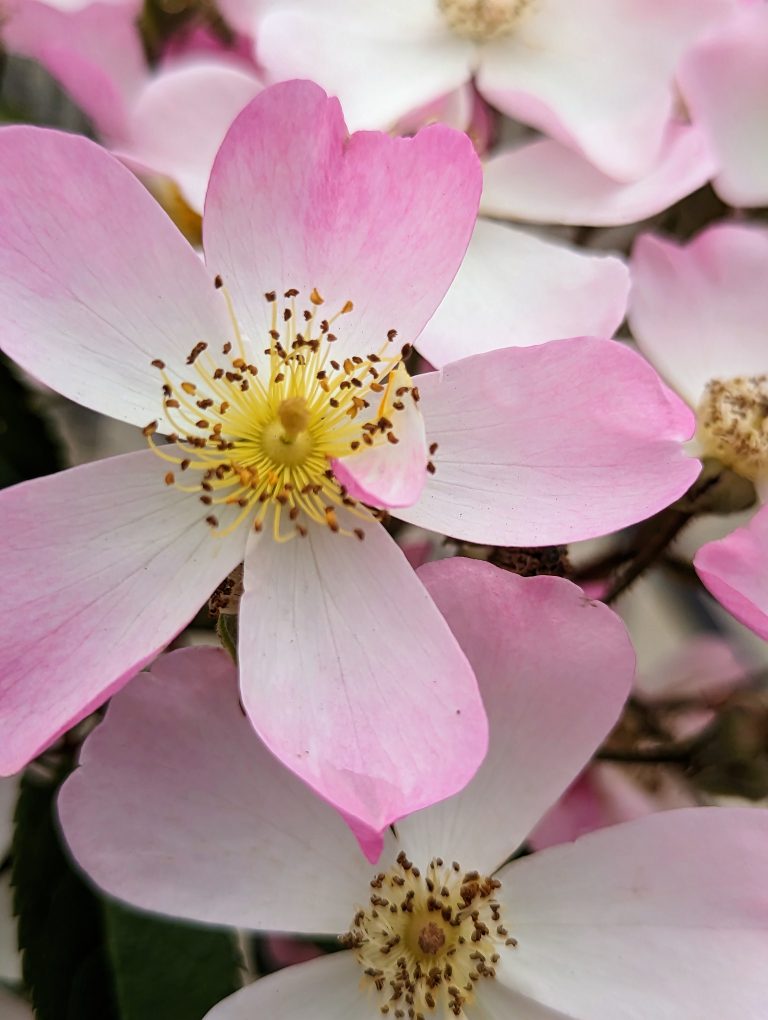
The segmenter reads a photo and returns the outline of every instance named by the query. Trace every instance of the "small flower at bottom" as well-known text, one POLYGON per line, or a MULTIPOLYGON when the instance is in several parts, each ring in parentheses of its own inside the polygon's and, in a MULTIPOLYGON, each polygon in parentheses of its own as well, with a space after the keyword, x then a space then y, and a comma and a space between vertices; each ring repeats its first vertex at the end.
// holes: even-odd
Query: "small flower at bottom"
POLYGON ((85 745, 81 769, 67 782, 58 804, 65 835, 77 860, 102 889, 140 907, 210 923, 338 936, 345 951, 281 971, 249 986, 212 1009, 211 1020, 250 1020, 254 1017, 444 1020, 454 1017, 541 1020, 556 1014, 579 1020, 644 1020, 649 1016, 761 1019, 768 1005, 768 979, 762 966, 768 922, 768 905, 760 893, 768 835, 765 812, 712 808, 671 812, 595 833, 577 842, 506 862, 612 728, 631 685, 635 656, 619 618, 562 578, 521 578, 479 561, 456 559, 422 567, 421 576, 474 665, 491 720, 490 754, 470 784, 458 795, 400 820, 387 835, 381 860, 374 869, 364 860, 343 824, 258 744, 238 710, 233 668, 221 652, 197 649, 173 653, 114 700, 104 723, 85 745))

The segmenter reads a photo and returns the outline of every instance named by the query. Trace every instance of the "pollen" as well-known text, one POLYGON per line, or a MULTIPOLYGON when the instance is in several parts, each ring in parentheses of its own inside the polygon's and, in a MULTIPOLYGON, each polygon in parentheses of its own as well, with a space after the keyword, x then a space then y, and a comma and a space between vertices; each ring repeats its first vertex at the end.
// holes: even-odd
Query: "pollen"
POLYGON ((314 287, 302 302, 297 288, 265 293, 271 325, 262 338, 244 335, 223 281, 216 278, 216 289, 225 301, 231 325, 231 337, 196 340, 183 364, 174 368, 157 357, 150 362, 159 374, 159 415, 142 430, 148 445, 166 465, 165 484, 200 497, 202 518, 216 535, 222 536, 245 524, 260 533, 267 525, 278 542, 307 535, 310 521, 341 535, 364 537, 364 530, 349 519, 371 519, 379 512, 352 499, 333 474, 332 461, 399 442, 398 432, 407 400, 418 403, 418 392, 402 363, 408 349, 395 344, 396 330, 388 330, 377 349, 365 355, 346 353, 336 323, 355 309, 352 300, 345 301, 335 315, 326 313, 321 293, 314 287), (159 418, 170 424, 169 444, 158 443, 159 418))
POLYGON ((708 383, 697 411, 697 437, 707 455, 714 457, 741 476, 755 482, 768 477, 768 375, 741 376, 726 380, 713 380, 708 383))
POLYGON ((479 43, 486 42, 511 33, 517 26, 521 18, 532 5, 533 0, 437 0, 438 6, 448 26, 455 34, 479 43))
POLYGON ((475 871, 465 872, 456 861, 447 865, 440 857, 432 860, 424 873, 401 852, 390 872, 378 874, 371 880, 367 903, 358 909, 348 933, 341 937, 342 944, 354 952, 382 1015, 420 1020, 466 1016, 466 1011, 481 995, 482 982, 495 978, 501 955, 518 945, 502 921, 502 909, 496 895, 502 883, 475 871))

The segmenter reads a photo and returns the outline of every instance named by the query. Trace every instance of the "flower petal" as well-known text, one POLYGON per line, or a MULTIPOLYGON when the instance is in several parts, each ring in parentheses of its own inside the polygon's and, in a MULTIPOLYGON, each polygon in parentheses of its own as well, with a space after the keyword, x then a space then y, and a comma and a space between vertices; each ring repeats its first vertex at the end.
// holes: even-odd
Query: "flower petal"
POLYGON ((527 232, 478 219, 466 257, 446 297, 418 339, 418 348, 435 367, 475 354, 504 347, 529 346, 564 337, 588 335, 611 337, 624 318, 629 290, 629 273, 621 259, 604 255, 590 255, 562 243, 554 243, 527 232))
POLYGON ((705 184, 713 176, 717 165, 704 134, 698 127, 673 123, 668 128, 656 161, 646 174, 636 180, 623 182, 606 175, 579 153, 558 142, 546 139, 534 141, 493 157, 486 163, 481 208, 485 215, 531 222, 600 226, 611 226, 633 223, 659 213, 705 184))
POLYGON ((764 4, 758 3, 740 12, 691 50, 683 60, 678 75, 686 103, 694 119, 706 129, 721 163, 721 171, 715 180, 715 188, 725 201, 737 206, 758 206, 768 204, 768 11, 764 4))
POLYGON ((228 127, 243 108, 264 87, 255 76, 222 60, 200 60, 162 71, 149 82, 131 109, 131 120, 128 137, 124 143, 113 148, 117 155, 131 164, 169 177, 178 184, 186 201, 196 211, 201 212, 213 162, 228 127))
POLYGON ((505 113, 529 123, 572 148, 576 148, 605 173, 618 180, 633 180, 648 174, 656 161, 674 104, 673 77, 678 60, 693 40, 737 6, 732 0, 624 0, 548 0, 526 11, 513 35, 490 44, 484 51, 477 81, 480 92, 505 113))
POLYGON ((288 967, 258 980, 221 1002, 207 1014, 204 1020, 253 1020, 257 1017, 279 1018, 279 1020, 380 1020, 381 1014, 377 999, 372 998, 361 980, 362 969, 351 951, 341 951, 306 963, 288 967))
POLYGON ((697 404, 708 381, 716 378, 729 379, 741 374, 763 374, 768 368, 765 325, 768 320, 768 291, 764 285, 768 267, 768 229, 757 226, 725 223, 710 227, 685 246, 647 234, 636 242, 631 261, 632 283, 629 318, 638 345, 666 379, 693 407, 697 404))
POLYGON ((591 602, 576 585, 556 577, 524 578, 477 560, 454 558, 424 565, 418 572, 475 669, 491 727, 489 753, 475 777, 458 796, 398 822, 399 839, 410 858, 425 864, 434 856, 458 860, 463 867, 487 873, 501 866, 584 766, 614 724, 631 687, 636 659, 622 621, 603 604, 591 602))
POLYGON ((87 2, 79 8, 34 0, 10 0, 8 16, 2 27, 3 41, 8 50, 36 60, 58 81, 76 103, 90 118, 101 135, 108 139, 123 138, 127 125, 127 107, 149 73, 136 23, 142 4, 136 0, 121 2, 87 2))
POLYGON ((116 159, 85 138, 23 126, 3 128, 0 134, 0 301, 3 307, 2 349, 29 372, 58 392, 97 411, 141 425, 159 417, 161 398, 157 370, 149 363, 156 358, 181 366, 197 341, 228 339, 232 331, 223 304, 195 253, 144 188, 116 159))
POLYGON ((152 452, 144 451, 90 464, 3 490, 0 500, 5 536, 0 549, 0 572, 4 579, 0 621, 0 706, 1 712, 0 775, 16 771, 63 731, 89 713, 130 678, 178 633, 217 585, 242 558, 244 538, 239 533, 218 540, 204 521, 205 512, 194 495, 184 495, 163 483, 164 467, 152 452))
POLYGON ((693 416, 674 394, 670 393, 643 359, 619 344, 581 337, 528 348, 510 348, 465 359, 417 379, 429 441, 438 443, 435 475, 429 477, 419 503, 398 512, 400 518, 432 530, 474 542, 521 546, 557 544, 611 532, 666 507, 685 491, 699 473, 699 464, 685 455, 681 444, 693 433, 693 416))
POLYGON ((403 815, 456 792, 470 780, 487 748, 487 723, 472 670, 450 630, 400 550, 379 523, 352 519, 366 533, 363 543, 313 524, 306 538, 279 544, 268 538, 252 538, 246 558, 245 591, 241 604, 240 648, 242 699, 254 726, 274 754, 345 815, 363 841, 403 815))
POLYGON ((470 80, 474 46, 446 31, 436 4, 383 0, 325 0, 320 11, 315 0, 292 0, 262 19, 257 32, 259 62, 273 81, 308 77, 339 98, 351 129, 386 129, 413 110, 465 84, 470 80))
POLYGON ((504 983, 577 1020, 679 1020, 680 1016, 709 1020, 730 1016, 746 1020, 762 1020, 768 1005, 768 970, 763 966, 768 925, 764 872, 768 841, 768 812, 750 809, 696 808, 655 814, 585 836, 575 843, 546 850, 512 863, 501 872, 502 887, 498 892, 518 946, 496 971, 504 983))
POLYGON ((372 420, 388 415, 395 427, 388 433, 396 440, 371 447, 364 446, 354 455, 332 461, 332 467, 337 478, 345 487, 352 498, 373 506, 393 508, 412 505, 420 495, 425 483, 428 460, 428 450, 423 417, 411 393, 404 393, 398 403, 403 406, 398 410, 391 410, 392 395, 398 387, 412 387, 412 379, 401 365, 393 374, 385 397, 372 420))
POLYGON ((59 814, 72 854, 103 890, 142 908, 213 924, 310 933, 337 933, 347 929, 372 872, 345 824, 272 756, 255 736, 238 703, 235 669, 223 650, 197 647, 168 653, 112 700, 105 720, 87 741, 76 773, 66 782, 59 798, 59 814))
POLYGON ((734 531, 724 539, 708 543, 701 547, 694 559, 694 566, 702 581, 715 598, 739 620, 762 637, 768 639, 768 506, 764 506, 747 525, 734 531))
POLYGON ((474 226, 482 177, 479 161, 467 136, 439 125, 425 129, 412 139, 394 138, 374 132, 348 136, 338 103, 309 82, 290 82, 264 90, 240 115, 228 133, 214 165, 206 205, 204 235, 207 260, 213 272, 222 275, 247 333, 261 338, 271 326, 271 308, 263 293, 297 288, 306 304, 314 287, 325 300, 322 313, 330 319, 350 301, 354 306, 332 330, 340 338, 333 350, 346 354, 380 352, 390 330, 396 330, 401 341, 414 339, 438 305, 459 266, 474 226))

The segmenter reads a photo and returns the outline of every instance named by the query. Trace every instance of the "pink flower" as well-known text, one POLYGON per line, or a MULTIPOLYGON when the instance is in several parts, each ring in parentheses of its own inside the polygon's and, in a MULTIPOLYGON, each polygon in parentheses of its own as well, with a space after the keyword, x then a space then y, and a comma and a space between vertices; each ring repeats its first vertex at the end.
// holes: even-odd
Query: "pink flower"
MULTIPOLYGON (((633 287, 630 316, 633 332, 642 350, 698 413, 697 453, 712 456, 753 483, 763 500, 768 492, 768 433, 765 410, 768 399, 768 348, 766 341, 768 298, 765 282, 768 271, 768 230, 756 225, 721 224, 705 231, 685 247, 648 235, 638 241, 632 259, 633 287)), ((768 636, 768 515, 763 508, 745 529, 740 529, 719 542, 708 543, 697 553, 694 563, 707 587, 737 618, 764 636, 768 636)))
POLYGON ((438 305, 461 261, 473 227, 481 181, 480 166, 467 137, 439 125, 407 140, 368 132, 348 137, 338 104, 309 83, 289 83, 263 92, 234 123, 216 160, 206 201, 205 266, 135 179, 105 152, 82 138, 15 127, 0 133, 0 292, 6 313, 2 345, 27 371, 72 399, 144 427, 151 450, 92 464, 4 491, 0 499, 7 539, 0 550, 4 587, 0 682, 4 727, 0 765, 11 772, 105 699, 162 649, 235 566, 246 560, 240 620, 242 703, 269 748, 370 836, 407 811, 454 792, 470 778, 485 752, 486 724, 469 665, 404 556, 368 507, 391 509, 414 524, 475 542, 546 545, 614 529, 663 507, 687 489, 700 467, 681 450, 692 416, 640 357, 616 344, 583 338, 475 355, 413 380, 402 365, 404 355, 438 305), (154 431, 175 435, 176 446, 158 446, 154 431))
POLYGON ((685 101, 693 117, 708 132, 719 163, 719 174, 715 177, 714 186, 724 200, 736 206, 757 206, 768 204, 768 8, 762 1, 735 14, 733 18, 710 33, 685 56, 678 73, 685 101))
POLYGON ((80 769, 66 784, 58 804, 65 835, 76 858, 102 889, 140 907, 211 923, 306 933, 344 933, 348 950, 260 979, 211 1010, 211 1020, 396 1017, 398 1009, 438 1020, 464 1017, 592 1020, 763 1019, 768 1005, 768 978, 764 966, 768 911, 763 879, 768 840, 768 812, 705 808, 663 813, 593 834, 570 844, 505 863, 552 801, 589 758, 615 721, 632 680, 633 652, 619 619, 567 581, 543 577, 523 579, 480 562, 454 559, 423 567, 421 575, 475 667, 491 722, 490 755, 460 795, 401 820, 386 838, 383 856, 374 875, 338 818, 259 748, 237 709, 234 671, 222 653, 207 650, 172 653, 115 700, 105 722, 87 742, 80 769))
POLYGON ((36 59, 56 78, 93 122, 103 142, 138 173, 151 177, 159 175, 174 182, 186 203, 196 212, 202 212, 206 188, 215 155, 233 119, 262 88, 261 80, 240 54, 207 37, 205 47, 197 33, 176 42, 157 71, 149 70, 136 24, 140 6, 133 0, 86 4, 75 9, 61 8, 34 0, 15 0, 8 23, 3 26, 3 38, 9 49, 36 59))
POLYGON ((741 5, 741 0, 528 0, 365 0, 279 0, 257 4, 253 17, 259 61, 273 80, 310 76, 341 99, 348 121, 355 127, 388 127, 408 112, 475 78, 480 94, 505 113, 535 127, 583 155, 604 173, 623 181, 644 177, 656 165, 675 104, 674 75, 679 59, 694 40, 741 5))

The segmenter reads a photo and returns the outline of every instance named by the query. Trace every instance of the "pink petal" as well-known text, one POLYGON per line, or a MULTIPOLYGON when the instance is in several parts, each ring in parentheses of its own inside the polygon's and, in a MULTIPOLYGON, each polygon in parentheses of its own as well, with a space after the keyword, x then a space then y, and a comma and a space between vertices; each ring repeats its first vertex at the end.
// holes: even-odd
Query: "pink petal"
POLYGON ((715 598, 739 620, 762 637, 768 639, 768 507, 764 506, 747 525, 734 531, 724 539, 708 543, 701 547, 694 559, 694 565, 702 581, 715 598))
POLYGON ((197 647, 166 654, 113 700, 104 721, 85 744, 79 770, 67 781, 59 798, 59 815, 73 856, 103 890, 139 907, 207 923, 306 933, 336 933, 347 929, 372 871, 345 824, 272 756, 256 738, 238 703, 236 671, 223 650, 197 647))
POLYGON ((646 517, 670 504, 687 490, 699 472, 699 464, 685 455, 682 444, 693 432, 693 416, 676 396, 665 388, 647 362, 621 344, 579 337, 528 348, 509 348, 454 362, 440 372, 417 377, 429 441, 439 443, 433 457, 437 472, 429 477, 419 503, 398 512, 400 518, 426 528, 474 542, 508 545, 550 545, 605 534, 646 517))
POLYGON ((224 61, 210 59, 176 66, 160 73, 149 82, 132 107, 128 137, 113 151, 132 165, 170 177, 179 185, 185 199, 193 209, 202 212, 210 172, 217 152, 229 126, 241 110, 263 87, 256 77, 224 61))
POLYGON ((675 653, 658 663, 651 672, 639 676, 636 685, 637 692, 645 701, 662 700, 673 698, 694 698, 716 703, 742 684, 747 671, 746 665, 739 660, 727 640, 713 634, 698 634, 689 638, 675 653))
POLYGON ((446 297, 418 339, 418 348, 437 368, 461 358, 504 347, 527 346, 571 336, 591 335, 611 337, 624 318, 629 290, 629 275, 625 264, 617 258, 604 255, 590 255, 561 243, 554 243, 524 231, 478 219, 466 257, 446 297))
POLYGON ((460 87, 470 80, 474 55, 474 45, 446 31, 436 3, 393 4, 391 0, 324 0, 321 10, 315 0, 293 1, 268 14, 258 25, 258 59, 272 82, 308 77, 340 100, 351 129, 389 128, 412 111, 460 87))
POLYGON ((3 1020, 33 1020, 33 1015, 31 1007, 26 1001, 6 991, 0 987, 0 1012, 3 1016, 3 1020))
POLYGON ((636 660, 622 621, 603 604, 590 602, 573 583, 554 577, 524 578, 476 560, 454 558, 425 565, 418 571, 475 669, 491 727, 490 747, 487 757, 469 786, 455 797, 398 823, 399 838, 408 855, 421 863, 437 855, 458 860, 462 867, 488 873, 503 863, 583 767, 615 723, 631 685, 636 660))
POLYGON ((279 544, 269 539, 253 539, 246 558, 245 593, 241 604, 240 653, 243 702, 257 732, 277 757, 343 813, 363 841, 405 814, 456 792, 473 776, 487 749, 487 723, 472 671, 451 632, 398 547, 379 524, 351 518, 351 525, 364 528, 364 542, 313 525, 307 537, 279 544))
POLYGON ((236 532, 227 539, 217 539, 204 521, 205 512, 194 495, 184 495, 164 484, 164 466, 152 452, 145 451, 90 464, 4 490, 0 495, 5 538, 0 549, 0 572, 4 579, 0 632, 0 703, 3 723, 0 744, 0 775, 15 772, 67 728, 84 717, 137 672, 186 624, 213 590, 243 557, 243 535, 236 532))
POLYGON ((735 0, 579 0, 547 0, 523 16, 515 32, 484 49, 477 82, 481 94, 506 113, 536 127, 584 155, 607 175, 626 182, 646 175, 655 164, 674 105, 673 74, 683 52, 694 39, 736 7, 735 0))
POLYGON ((756 206, 768 204, 768 10, 763 3, 757 3, 738 14, 688 53, 681 64, 679 78, 686 103, 693 117, 709 134, 721 165, 721 171, 715 181, 715 187, 724 200, 736 206, 756 206))
POLYGON ((93 122, 100 134, 108 138, 122 138, 126 129, 126 110, 148 73, 136 20, 142 5, 136 0, 108 3, 88 3, 76 9, 63 5, 26 0, 11 0, 11 15, 2 27, 3 41, 9 50, 37 60, 63 87, 93 122))
POLYGON ((501 872, 502 889, 497 891, 518 946, 497 972, 504 983, 577 1020, 677 1020, 681 1018, 763 1020, 768 1008, 768 970, 764 967, 768 922, 768 902, 764 878, 768 839, 768 812, 748 809, 696 808, 656 814, 583 837, 574 844, 553 848, 515 862, 501 872))
POLYGON ((325 956, 320 959, 288 968, 259 979, 221 1002, 207 1014, 204 1020, 254 1020, 259 1017, 287 1020, 380 1020, 381 1014, 378 997, 372 997, 366 985, 361 981, 362 969, 352 952, 344 951, 325 956))
POLYGON ((221 274, 249 333, 260 337, 271 324, 270 307, 263 297, 266 291, 297 288, 305 303, 314 287, 325 300, 322 311, 330 319, 350 300, 355 307, 333 327, 340 340, 334 350, 343 354, 379 351, 393 328, 401 342, 414 339, 436 308, 460 265, 474 225, 481 185, 481 167, 467 136, 439 125, 425 129, 412 139, 393 138, 379 133, 361 133, 348 138, 339 105, 310 82, 291 82, 268 89, 248 106, 229 131, 214 166, 206 206, 204 233, 207 260, 213 272, 221 274))
POLYGON ((7 127, 0 134, 0 302, 3 308, 2 349, 27 371, 58 392, 97 411, 141 425, 159 417, 161 397, 157 370, 149 363, 155 358, 182 365, 193 346, 202 339, 215 340, 232 334, 223 304, 195 253, 144 188, 123 165, 85 138, 28 127, 7 127))
POLYGON ((764 373, 768 364, 765 327, 768 320, 768 290, 764 284, 768 270, 768 229, 759 226, 723 223, 707 229, 685 246, 650 235, 643 235, 635 245, 631 261, 632 285, 629 316, 633 334, 642 350, 672 386, 692 404, 696 406, 709 380, 764 373))
POLYGON ((633 223, 659 213, 705 184, 715 173, 716 163, 703 133, 698 127, 672 123, 668 127, 656 160, 645 175, 629 182, 623 182, 606 175, 579 153, 558 142, 545 139, 534 141, 491 158, 485 165, 482 211, 487 215, 524 221, 576 225, 609 226, 633 223))
MULTIPOLYGON (((419 497, 425 484, 429 456, 423 416, 409 391, 402 398, 403 410, 391 410, 391 397, 383 399, 373 420, 384 414, 396 425, 392 433, 399 442, 393 443, 387 442, 376 447, 362 447, 360 451, 348 457, 332 461, 332 467, 339 482, 344 485, 352 498, 377 507, 393 508, 412 505, 419 497)), ((413 385, 411 378, 402 366, 392 376, 389 393, 396 387, 413 385)))

